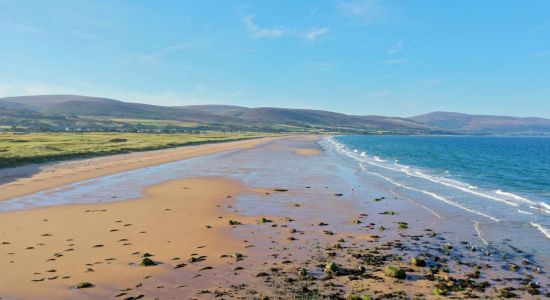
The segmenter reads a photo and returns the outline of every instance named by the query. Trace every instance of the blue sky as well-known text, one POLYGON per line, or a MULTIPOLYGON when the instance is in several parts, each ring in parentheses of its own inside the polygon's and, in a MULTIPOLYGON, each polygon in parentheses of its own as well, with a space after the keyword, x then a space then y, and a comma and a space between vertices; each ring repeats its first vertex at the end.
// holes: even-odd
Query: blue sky
POLYGON ((372 114, 408 116, 439 110, 473 113, 550 117, 550 1, 489 1, 378 1, 374 0, 280 1, 56 1, 0 0, 0 96, 43 94, 79 94, 108 97, 128 101, 167 105, 206 104, 232 104, 256 107, 268 106, 324 109, 353 114, 372 114))

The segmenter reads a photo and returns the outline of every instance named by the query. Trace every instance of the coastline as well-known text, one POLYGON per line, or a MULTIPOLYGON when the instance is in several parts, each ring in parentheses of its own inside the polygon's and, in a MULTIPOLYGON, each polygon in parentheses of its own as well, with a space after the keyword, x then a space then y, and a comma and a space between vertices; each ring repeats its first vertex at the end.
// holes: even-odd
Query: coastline
POLYGON ((260 138, 236 141, 188 146, 159 150, 110 155, 91 158, 40 164, 32 164, 16 167, 1 170, 0 181, 0 201, 41 191, 76 182, 145 167, 158 165, 224 151, 249 148, 278 138, 260 138))
MULTIPOLYGON (((536 289, 526 287, 534 266, 485 254, 488 249, 480 247, 474 252, 467 241, 474 228, 465 229, 452 219, 441 219, 417 203, 397 194, 378 181, 358 176, 356 170, 341 164, 320 148, 313 136, 274 139, 234 150, 220 151, 218 155, 157 166, 142 172, 138 169, 124 173, 113 186, 98 179, 88 186, 76 186, 70 195, 77 193, 89 202, 0 213, 0 248, 6 255, 0 266, 19 270, 10 281, 0 279, 0 290, 13 298, 32 298, 35 291, 47 291, 56 299, 88 299, 102 297, 181 297, 202 299, 225 298, 260 298, 267 295, 272 299, 330 297, 344 299, 350 296, 368 295, 375 298, 416 297, 422 299, 436 299, 435 288, 454 297, 492 297, 515 294, 527 299, 540 297, 529 294, 536 289), (104 196, 93 191, 104 190, 116 195, 125 189, 145 189, 145 196, 132 200, 122 197, 114 202, 97 204, 104 196), (172 172, 179 178, 148 186, 148 178, 172 172), (386 276, 385 267, 397 266, 407 273, 405 280, 386 276), (146 252, 153 254, 151 259, 162 264, 149 267, 139 267, 139 256, 146 252), (78 290, 70 288, 82 281, 89 281, 95 287, 78 290), (427 266, 410 264, 413 258, 423 258, 427 266), (229 220, 238 221, 240 225, 230 225, 229 220), (333 263, 335 269, 324 270, 333 263), (511 271, 511 263, 519 270, 511 271)), ((53 192, 50 197, 66 197, 65 191, 53 192)), ((545 293, 546 283, 542 283, 541 293, 545 293)))

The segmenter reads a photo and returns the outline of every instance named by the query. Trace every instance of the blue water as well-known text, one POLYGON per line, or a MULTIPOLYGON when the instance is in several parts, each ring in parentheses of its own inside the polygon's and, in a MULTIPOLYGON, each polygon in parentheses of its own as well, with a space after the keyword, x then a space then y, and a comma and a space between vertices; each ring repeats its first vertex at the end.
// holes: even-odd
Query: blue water
POLYGON ((546 249, 550 249, 550 138, 542 137, 492 137, 470 136, 338 136, 326 139, 325 143, 356 162, 359 170, 367 175, 374 175, 392 184, 399 193, 414 199, 422 199, 423 203, 441 213, 446 213, 450 216, 461 214, 471 219, 489 243, 496 243, 504 240, 546 249))

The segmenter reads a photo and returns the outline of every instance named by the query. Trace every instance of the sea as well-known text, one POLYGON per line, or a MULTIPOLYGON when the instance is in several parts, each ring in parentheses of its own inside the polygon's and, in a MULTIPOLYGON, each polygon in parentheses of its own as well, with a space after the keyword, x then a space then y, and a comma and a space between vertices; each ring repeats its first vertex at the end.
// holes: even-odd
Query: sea
POLYGON ((440 215, 450 218, 459 216, 474 226, 481 240, 487 244, 506 245, 517 252, 535 253, 546 257, 550 256, 550 137, 460 136, 335 136, 325 138, 320 142, 324 147, 351 161, 356 167, 358 172, 385 181, 398 194, 419 201, 422 205, 440 215))

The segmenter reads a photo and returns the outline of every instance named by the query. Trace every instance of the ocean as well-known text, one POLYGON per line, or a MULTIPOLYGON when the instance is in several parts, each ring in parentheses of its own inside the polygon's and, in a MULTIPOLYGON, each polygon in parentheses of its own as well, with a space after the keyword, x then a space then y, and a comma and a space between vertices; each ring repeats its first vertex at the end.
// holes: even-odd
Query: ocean
POLYGON ((443 136, 334 136, 321 141, 324 146, 350 159, 356 166, 359 172, 384 180, 399 194, 417 200, 437 214, 451 217, 459 215, 466 220, 470 220, 484 243, 506 245, 519 252, 524 251, 548 255, 550 248, 550 138, 543 137, 443 136))

